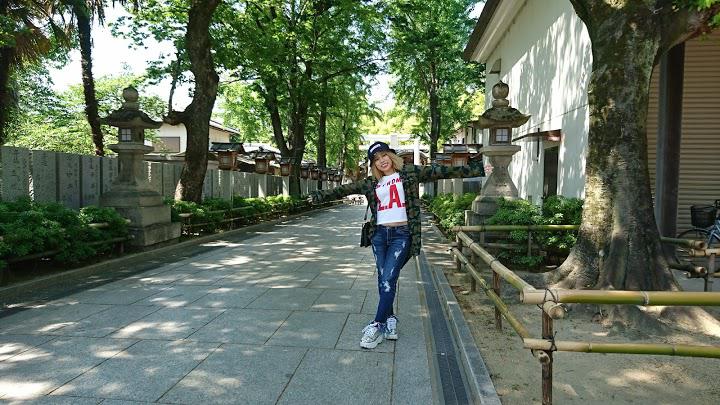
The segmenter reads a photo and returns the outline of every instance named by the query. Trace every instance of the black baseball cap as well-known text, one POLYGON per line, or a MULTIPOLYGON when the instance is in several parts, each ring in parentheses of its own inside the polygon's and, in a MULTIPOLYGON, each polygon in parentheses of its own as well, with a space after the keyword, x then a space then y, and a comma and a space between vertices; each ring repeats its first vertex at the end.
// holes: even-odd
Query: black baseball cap
POLYGON ((372 143, 368 149, 368 160, 372 163, 376 154, 380 152, 388 152, 395 153, 395 150, 390 148, 388 144, 380 141, 372 143))

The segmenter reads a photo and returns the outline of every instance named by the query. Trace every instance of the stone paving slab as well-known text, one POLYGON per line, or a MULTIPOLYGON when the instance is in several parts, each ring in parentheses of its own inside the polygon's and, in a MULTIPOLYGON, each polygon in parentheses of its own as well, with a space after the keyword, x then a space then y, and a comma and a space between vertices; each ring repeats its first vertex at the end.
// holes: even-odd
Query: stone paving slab
POLYGON ((204 297, 219 288, 217 285, 187 285, 178 283, 168 286, 155 294, 146 298, 135 302, 133 305, 152 306, 157 306, 170 308, 185 307, 204 297))
POLYGON ((208 323, 225 311, 221 309, 189 308, 163 308, 147 316, 120 329, 110 337, 116 338, 153 339, 182 339, 190 335, 208 323))
POLYGON ((3 361, 11 357, 31 349, 54 338, 53 336, 20 335, 0 335, 0 361, 3 361))
POLYGON ((94 314, 110 308, 110 305, 82 304, 63 304, 61 305, 50 305, 30 311, 25 311, 18 316, 5 318, 0 319, 0 334, 46 334, 94 314))
POLYGON ((336 344, 348 316, 347 314, 339 313, 303 312, 294 312, 277 331, 265 344, 270 345, 300 347, 333 348, 336 344))
POLYGON ((335 290, 327 289, 320 295, 311 307, 311 311, 323 311, 349 313, 359 313, 367 296, 367 291, 359 290, 335 290))
POLYGON ((307 310, 309 310, 316 300, 322 293, 322 289, 294 288, 289 289, 270 289, 264 293, 247 306, 248 308, 267 309, 307 310))
POLYGON ((0 363, 0 394, 3 400, 14 400, 31 399, 49 393, 122 351, 136 342, 135 340, 115 339, 98 339, 82 337, 59 338, 12 357, 0 363))
POLYGON ((389 353, 382 353, 367 351, 360 352, 313 349, 309 351, 295 373, 292 380, 278 402, 280 404, 317 404, 321 403, 334 404, 381 404, 390 402, 391 385, 393 370, 393 355, 389 353))
POLYGON ((161 308, 149 306, 136 306, 116 306, 95 314, 83 319, 69 324, 52 332, 52 334, 67 336, 105 337, 113 333, 119 329, 139 320, 154 312, 158 311, 161 308))
POLYGON ((223 345, 161 398, 159 402, 209 404, 236 404, 240 403, 257 404, 274 404, 295 372, 307 350, 303 348, 281 348, 241 345, 223 345))
POLYGON ((219 287, 211 291, 206 295, 197 300, 192 303, 192 307, 209 308, 243 308, 260 296, 269 290, 267 287, 246 286, 242 284, 232 283, 227 284, 223 287, 219 287))
POLYGON ((175 385, 220 345, 213 343, 178 341, 146 341, 141 341, 56 390, 52 394, 108 398, 135 401, 156 401, 175 385))
POLYGON ((229 309, 188 337, 188 340, 211 342, 257 344, 262 345, 277 331, 290 315, 291 311, 279 310, 255 309, 229 309))
POLYGON ((148 286, 132 282, 122 281, 108 284, 72 295, 58 301, 62 302, 73 303, 120 305, 125 305, 134 303, 156 294, 168 286, 148 286))

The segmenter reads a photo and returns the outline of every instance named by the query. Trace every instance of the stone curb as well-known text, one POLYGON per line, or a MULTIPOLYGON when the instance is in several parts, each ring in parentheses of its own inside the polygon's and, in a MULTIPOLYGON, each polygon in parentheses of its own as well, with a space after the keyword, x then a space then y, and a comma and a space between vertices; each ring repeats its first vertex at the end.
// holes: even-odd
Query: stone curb
MULTIPOLYGON (((433 266, 429 266, 433 276, 433 281, 437 288, 438 294, 450 324, 452 333, 460 352, 460 360, 463 366, 471 393, 477 404, 502 405, 481 354, 477 346, 460 307, 443 271, 433 266)), ((442 233, 436 228, 435 224, 431 224, 435 232, 442 233)))
POLYGON ((182 250, 188 247, 215 241, 225 238, 252 232, 309 214, 313 214, 333 207, 340 204, 336 204, 315 209, 232 230, 199 237, 151 250, 123 255, 123 256, 83 267, 52 274, 9 286, 0 288, 0 310, 2 307, 2 303, 25 294, 72 281, 99 275, 109 275, 115 272, 128 275, 134 272, 130 271, 117 269, 134 262, 148 260, 159 255, 182 250))

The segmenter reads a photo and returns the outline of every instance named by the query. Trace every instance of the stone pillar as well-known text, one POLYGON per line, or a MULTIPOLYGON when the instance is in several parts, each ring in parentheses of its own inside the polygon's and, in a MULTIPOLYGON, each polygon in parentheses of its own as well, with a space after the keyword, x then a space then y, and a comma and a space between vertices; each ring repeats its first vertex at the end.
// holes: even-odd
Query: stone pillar
POLYGON ((257 175, 258 181, 258 185, 257 189, 258 195, 256 196, 263 198, 268 196, 268 175, 266 174, 259 174, 257 175))

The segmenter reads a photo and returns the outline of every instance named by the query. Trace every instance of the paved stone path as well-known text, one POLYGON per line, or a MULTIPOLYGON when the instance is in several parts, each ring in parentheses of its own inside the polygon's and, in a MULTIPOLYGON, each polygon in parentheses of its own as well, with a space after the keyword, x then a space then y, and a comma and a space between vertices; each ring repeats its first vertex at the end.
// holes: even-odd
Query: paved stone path
POLYGON ((212 243, 218 248, 117 281, 62 297, 0 319, 0 402, 9 403, 24 400, 45 404, 116 404, 144 402, 203 404, 232 403, 269 404, 370 403, 423 404, 438 402, 428 359, 430 341, 423 323, 424 310, 420 300, 416 268, 412 260, 401 273, 398 305, 400 341, 386 341, 373 350, 362 350, 358 344, 362 327, 372 319, 377 304, 376 279, 371 250, 357 246, 364 206, 341 206, 283 223, 241 239, 230 237, 212 243))

